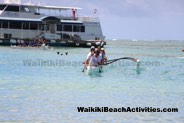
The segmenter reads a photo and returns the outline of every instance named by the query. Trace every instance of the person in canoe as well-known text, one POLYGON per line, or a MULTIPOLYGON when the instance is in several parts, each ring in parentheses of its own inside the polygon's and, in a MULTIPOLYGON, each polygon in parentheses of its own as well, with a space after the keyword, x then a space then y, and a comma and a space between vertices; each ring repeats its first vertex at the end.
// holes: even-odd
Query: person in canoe
POLYGON ((90 59, 89 64, 91 66, 98 67, 96 66, 102 65, 102 55, 100 55, 100 51, 99 48, 95 48, 94 54, 92 54, 90 59))
POLYGON ((105 54, 105 49, 103 48, 101 48, 101 53, 102 59, 102 63, 103 65, 105 61, 106 62, 107 61, 106 52, 105 54))
POLYGON ((94 54, 95 48, 94 46, 91 46, 90 52, 88 54, 84 64, 84 68, 86 68, 89 64, 91 58, 94 54))

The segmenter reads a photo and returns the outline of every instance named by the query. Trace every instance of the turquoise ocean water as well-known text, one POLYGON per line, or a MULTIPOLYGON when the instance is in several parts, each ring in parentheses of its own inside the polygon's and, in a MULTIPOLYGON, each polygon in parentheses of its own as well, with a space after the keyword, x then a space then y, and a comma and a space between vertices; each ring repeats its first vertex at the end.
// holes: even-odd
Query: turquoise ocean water
POLYGON ((118 58, 127 56, 141 59, 140 69, 137 72, 135 65, 132 61, 123 60, 104 67, 102 73, 98 75, 86 75, 85 73, 81 72, 83 68, 82 63, 90 49, 86 48, 60 48, 48 51, 25 49, 13 49, 9 47, 0 47, 0 122, 18 122, 30 123, 34 122, 75 123, 86 123, 90 122, 95 123, 141 123, 145 122, 154 123, 160 122, 165 123, 184 123, 184 52, 180 52, 184 47, 184 42, 164 41, 147 42, 143 41, 132 42, 124 41, 113 41, 111 42, 107 42, 106 51, 108 59, 118 58), (126 107, 137 108, 135 107, 174 108, 178 108, 179 112, 153 112, 155 113, 147 112, 128 112, 91 113, 80 113, 77 111, 77 107, 110 107, 115 108, 126 107), (58 55, 57 52, 64 53, 68 51, 69 55, 58 55))

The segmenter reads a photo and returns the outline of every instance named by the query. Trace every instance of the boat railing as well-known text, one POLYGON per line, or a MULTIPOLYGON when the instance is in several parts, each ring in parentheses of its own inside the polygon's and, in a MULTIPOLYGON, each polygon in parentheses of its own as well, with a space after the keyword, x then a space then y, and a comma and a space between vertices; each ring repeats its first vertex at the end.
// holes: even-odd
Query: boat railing
MULTIPOLYGON (((16 13, 18 12, 6 12, 2 15, 1 16, 7 17, 11 17, 26 18, 40 18, 44 16, 43 14, 28 13, 22 12, 16 13)), ((71 16, 63 16, 59 15, 61 16, 57 15, 53 15, 61 19, 62 20, 78 20, 84 22, 99 22, 99 18, 97 17, 84 16, 80 17, 76 16, 77 17, 71 16)), ((48 16, 51 16, 49 15, 45 14, 48 16)))
POLYGON ((76 17, 74 18, 73 16, 56 16, 63 20, 78 20, 80 18, 76 17))
POLYGON ((59 16, 61 17, 57 16, 61 19, 64 20, 78 20, 84 22, 99 22, 99 18, 97 17, 75 17, 75 18, 72 16, 59 16))
POLYGON ((97 17, 79 17, 79 20, 85 22, 99 22, 99 18, 97 17))

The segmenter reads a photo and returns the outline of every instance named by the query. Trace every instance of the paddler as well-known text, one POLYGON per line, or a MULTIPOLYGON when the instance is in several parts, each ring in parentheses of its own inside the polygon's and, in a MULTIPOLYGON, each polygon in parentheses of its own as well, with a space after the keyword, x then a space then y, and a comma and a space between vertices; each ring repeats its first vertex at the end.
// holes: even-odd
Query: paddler
POLYGON ((96 67, 102 64, 102 56, 100 54, 100 50, 97 48, 96 47, 93 55, 91 55, 91 56, 89 64, 92 66, 95 66, 96 67))
POLYGON ((107 59, 105 51, 105 48, 102 47, 101 49, 101 46, 98 46, 98 50, 100 51, 100 54, 99 54, 102 58, 102 64, 104 64, 104 63, 107 59))
POLYGON ((88 67, 89 63, 89 62, 91 58, 94 54, 95 48, 94 46, 91 46, 90 51, 87 56, 84 66, 85 69, 87 65, 88 67))
POLYGON ((107 62, 106 52, 105 54, 105 49, 103 48, 101 48, 102 61, 102 63, 103 65, 106 60, 107 62))

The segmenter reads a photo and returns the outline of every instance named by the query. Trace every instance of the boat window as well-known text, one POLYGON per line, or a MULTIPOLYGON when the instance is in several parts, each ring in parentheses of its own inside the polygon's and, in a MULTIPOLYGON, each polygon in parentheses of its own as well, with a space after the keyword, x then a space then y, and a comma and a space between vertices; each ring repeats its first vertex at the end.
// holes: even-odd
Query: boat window
POLYGON ((72 25, 64 25, 64 31, 67 31, 72 32, 72 25))
POLYGON ((4 10, 7 11, 19 12, 19 6, 10 6, 10 5, 4 10))
POLYGON ((73 31, 76 32, 80 32, 80 26, 73 25, 75 26, 73 26, 73 31))
POLYGON ((62 25, 57 25, 57 31, 64 31, 62 29, 62 25))
POLYGON ((21 12, 30 12, 29 8, 27 7, 21 6, 21 12))
POLYGON ((3 9, 7 6, 5 5, 0 5, 0 10, 5 10, 3 9))
POLYGON ((85 26, 81 26, 81 32, 85 32, 85 26))
POLYGON ((73 25, 73 29, 72 30, 72 25, 63 25, 63 29, 62 30, 62 25, 57 25, 57 31, 64 31, 73 32, 71 31, 76 32, 85 32, 85 26, 73 25))
POLYGON ((23 22, 23 29, 29 29, 29 22, 23 22))
POLYGON ((9 22, 9 28, 12 29, 22 29, 22 22, 12 21, 13 22, 9 22))
POLYGON ((30 30, 37 30, 38 28, 38 24, 36 23, 30 23, 30 30))
POLYGON ((2 28, 8 28, 8 21, 2 21, 2 28))

